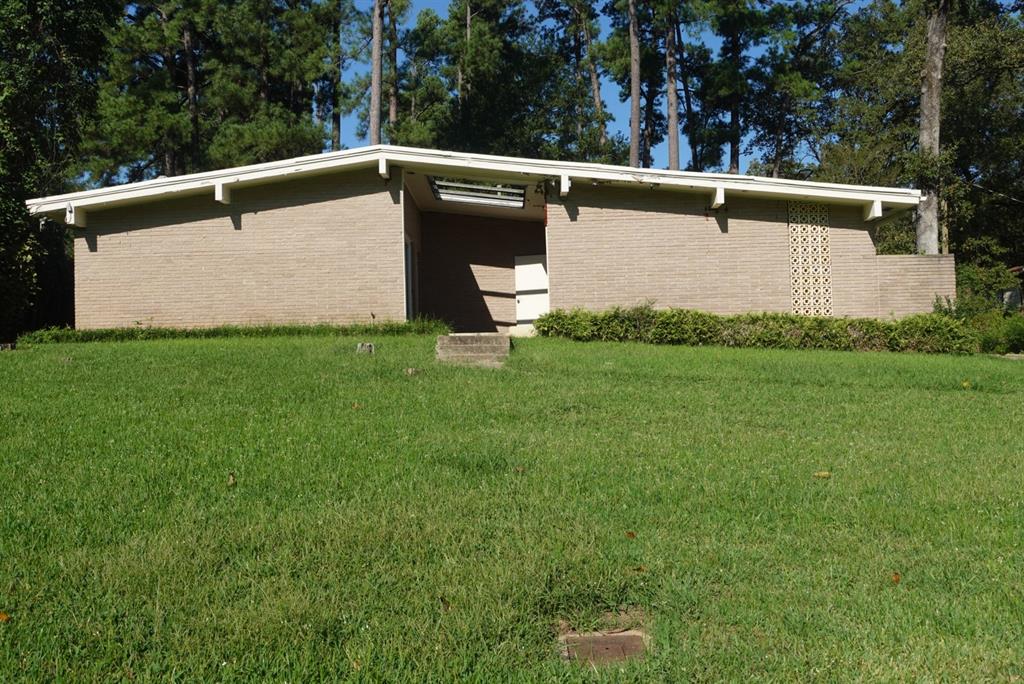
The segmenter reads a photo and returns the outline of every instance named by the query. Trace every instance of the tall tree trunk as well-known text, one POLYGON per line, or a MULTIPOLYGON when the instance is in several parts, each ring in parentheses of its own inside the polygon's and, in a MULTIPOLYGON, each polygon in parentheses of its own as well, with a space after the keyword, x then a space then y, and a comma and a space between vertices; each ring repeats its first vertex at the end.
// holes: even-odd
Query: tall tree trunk
POLYGON ((371 77, 371 88, 369 118, 369 133, 371 145, 379 145, 381 141, 381 125, 382 81, 382 42, 383 38, 382 13, 382 7, 381 0, 374 0, 372 22, 371 77))
POLYGON ((334 16, 332 28, 337 50, 336 61, 332 57, 333 72, 330 77, 331 139, 331 150, 336 151, 341 150, 341 97, 342 89, 341 74, 345 61, 340 33, 341 25, 340 12, 334 16))
POLYGON ((640 59, 639 32, 637 15, 636 0, 628 0, 629 43, 630 51, 630 136, 629 165, 637 168, 640 164, 640 59))
POLYGON ((389 97, 388 120, 389 142, 394 143, 395 130, 398 120, 398 93, 399 89, 398 58, 398 32, 393 0, 387 0, 389 22, 388 31, 389 48, 388 52, 390 76, 389 85, 389 97))
POLYGON ((670 23, 666 26, 665 39, 666 71, 667 101, 667 126, 669 169, 676 170, 680 169, 679 150, 679 132, 677 78, 678 72, 676 60, 675 31, 673 25, 675 21, 673 17, 669 17, 670 23))
POLYGON ((583 135, 583 117, 581 112, 579 99, 582 91, 582 52, 581 29, 577 28, 573 33, 573 52, 575 89, 572 100, 573 111, 576 127, 576 140, 578 146, 581 143, 583 135))
MULTIPOLYGON (((919 146, 922 152, 933 158, 940 154, 940 128, 942 77, 949 7, 949 0, 933 0, 927 23, 927 40, 925 62, 922 70, 920 112, 919 146)), ((922 200, 917 212, 916 233, 916 247, 920 254, 939 254, 939 200, 937 183, 931 182, 923 191, 922 200)))
POLYGON ((410 74, 410 80, 413 86, 409 88, 410 102, 410 110, 409 119, 414 120, 416 119, 417 113, 416 91, 418 83, 418 74, 416 62, 412 61, 409 68, 410 74))
POLYGON ((331 111, 331 126, 332 130, 331 139, 331 149, 338 152, 341 148, 341 122, 342 118, 341 107, 340 84, 335 83, 333 87, 331 95, 332 100, 331 111))
POLYGON ((776 129, 773 138, 773 153, 772 178, 778 178, 781 174, 781 168, 783 157, 782 143, 784 120, 780 120, 776 122, 776 129))
MULTIPOLYGON (((470 2, 466 0, 465 17, 465 59, 468 61, 470 54, 471 35, 472 23, 472 15, 470 2)), ((471 87, 468 77, 468 67, 467 69, 466 80, 464 84, 465 92, 467 98, 471 87)))
POLYGON ((182 38, 186 69, 186 80, 187 106, 189 114, 190 126, 190 148, 189 171, 194 170, 198 162, 200 142, 199 137, 198 80, 195 49, 192 23, 188 20, 184 25, 182 38))
POLYGON ((590 33, 589 18, 581 16, 580 20, 582 24, 587 58, 587 67, 589 74, 593 103, 599 126, 599 144, 603 147, 608 143, 601 92, 600 79, 595 60, 592 51, 592 38, 590 33))
POLYGON ((729 114, 729 162, 728 173, 738 174, 740 165, 741 129, 740 118, 741 96, 740 97, 741 60, 739 36, 735 32, 727 37, 728 51, 728 57, 733 68, 733 73, 735 81, 732 86, 733 90, 728 96, 729 114))
MULTIPOLYGON (((690 83, 690 76, 686 69, 682 68, 682 79, 687 140, 691 156, 689 168, 695 171, 703 171, 703 166, 698 145, 696 113, 694 109, 690 83)), ((675 36, 674 40, 678 51, 677 62, 677 67, 683 67, 686 63, 685 49, 680 26, 678 22, 674 26, 675 36)))
MULTIPOLYGON (((177 141, 170 141, 165 137, 162 142, 164 147, 163 152, 162 175, 167 176, 172 176, 179 175, 184 172, 180 167, 180 156, 177 152, 181 144, 177 141)), ((179 82, 176 64, 173 53, 169 51, 165 51, 162 55, 163 66, 167 73, 167 77, 170 83, 176 87, 179 82)))
POLYGON ((644 111, 643 144, 641 153, 642 159, 642 167, 649 168, 653 166, 652 151, 653 146, 654 124, 656 109, 656 101, 658 94, 654 87, 652 82, 647 81, 644 96, 644 111))
POLYGON ((471 22, 472 18, 471 7, 469 0, 465 0, 465 40, 463 54, 457 65, 457 91, 458 99, 461 104, 468 95, 469 88, 468 77, 468 69, 464 70, 463 65, 468 61, 471 36, 471 22))

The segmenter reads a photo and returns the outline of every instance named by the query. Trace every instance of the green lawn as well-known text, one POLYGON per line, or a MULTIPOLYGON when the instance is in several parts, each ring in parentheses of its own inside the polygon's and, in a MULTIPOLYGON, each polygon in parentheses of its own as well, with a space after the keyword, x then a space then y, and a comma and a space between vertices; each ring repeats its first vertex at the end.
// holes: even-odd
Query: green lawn
POLYGON ((496 371, 438 366, 431 337, 378 338, 376 356, 354 354, 355 338, 274 338, 43 345, 0 354, 0 610, 0 679, 387 680, 798 680, 1021 680, 1024 667, 1024 364, 997 358, 676 348, 534 339, 520 343, 506 368, 496 371), (617 609, 639 614, 651 637, 648 659, 597 673, 560 661, 554 641, 559 620, 586 629, 617 609))

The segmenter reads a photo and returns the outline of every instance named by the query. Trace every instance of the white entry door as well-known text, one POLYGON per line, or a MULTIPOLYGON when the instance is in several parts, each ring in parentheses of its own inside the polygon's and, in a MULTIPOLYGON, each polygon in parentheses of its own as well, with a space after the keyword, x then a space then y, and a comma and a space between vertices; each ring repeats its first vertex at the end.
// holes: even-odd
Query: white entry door
POLYGON ((533 333, 533 321, 549 310, 548 274, 546 264, 546 255, 515 256, 516 316, 517 324, 511 332, 515 334, 526 335, 533 333))

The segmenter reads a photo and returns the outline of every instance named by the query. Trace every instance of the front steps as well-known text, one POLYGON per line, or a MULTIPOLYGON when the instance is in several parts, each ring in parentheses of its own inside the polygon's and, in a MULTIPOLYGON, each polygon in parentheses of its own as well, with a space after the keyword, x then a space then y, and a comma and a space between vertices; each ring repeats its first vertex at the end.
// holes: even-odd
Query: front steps
POLYGON ((510 339, 508 335, 496 333, 461 333, 463 334, 442 335, 437 338, 436 351, 437 360, 444 362, 495 368, 501 367, 504 362, 508 357, 511 347, 510 339))

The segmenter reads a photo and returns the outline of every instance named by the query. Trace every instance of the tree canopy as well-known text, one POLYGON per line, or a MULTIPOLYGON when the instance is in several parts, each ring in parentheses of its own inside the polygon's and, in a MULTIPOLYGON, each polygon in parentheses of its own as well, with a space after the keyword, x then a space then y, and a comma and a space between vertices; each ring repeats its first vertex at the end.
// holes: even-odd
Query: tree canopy
MULTIPOLYGON (((47 296, 39 274, 67 263, 61 230, 31 223, 22 208, 26 197, 84 187, 107 185, 340 149, 342 118, 356 113, 360 134, 396 144, 535 157, 627 164, 633 144, 637 165, 653 165, 655 147, 669 140, 671 166, 852 183, 922 187, 935 194, 938 221, 961 263, 1024 264, 1024 31, 1020 3, 985 0, 548 0, 451 0, 446 15, 399 0, 175 0, 150 2, 0 0, 0 274, 4 334, 46 319, 47 296), (930 92, 921 85, 929 69, 929 26, 942 10, 944 58, 930 92), (922 149, 922 127, 940 111, 939 149, 922 149), (610 113, 612 98, 630 102, 630 121, 616 121, 610 113), (375 95, 366 68, 378 54, 379 86, 375 95)), ((876 241, 883 252, 916 250, 910 218, 880 227, 876 241)))

